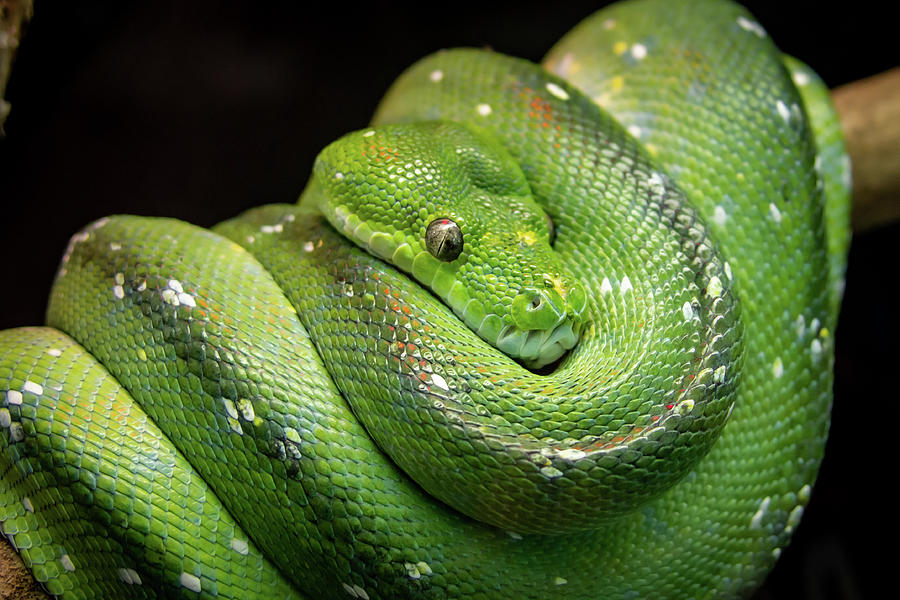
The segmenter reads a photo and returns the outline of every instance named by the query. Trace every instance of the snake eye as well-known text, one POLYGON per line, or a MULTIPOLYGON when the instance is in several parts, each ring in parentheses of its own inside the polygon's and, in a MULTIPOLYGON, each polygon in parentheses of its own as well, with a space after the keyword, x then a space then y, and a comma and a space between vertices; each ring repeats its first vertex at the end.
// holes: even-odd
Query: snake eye
POLYGON ((454 260, 461 254, 463 247, 463 236, 459 227, 454 221, 444 218, 440 218, 432 221, 428 226, 426 230, 426 247, 430 254, 444 262, 450 262, 454 260))
POLYGON ((549 233, 549 243, 551 246, 555 243, 556 237, 556 229, 554 224, 549 214, 545 213, 545 217, 549 233))

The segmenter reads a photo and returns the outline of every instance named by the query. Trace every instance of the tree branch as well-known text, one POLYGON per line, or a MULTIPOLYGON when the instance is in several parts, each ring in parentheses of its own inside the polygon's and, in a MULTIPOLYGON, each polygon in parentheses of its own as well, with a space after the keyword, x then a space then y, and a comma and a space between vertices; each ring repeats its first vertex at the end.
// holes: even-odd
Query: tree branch
POLYGON ((855 233, 900 219, 900 66, 883 73, 836 88, 831 94, 840 118, 852 164, 853 190, 852 225, 855 233))

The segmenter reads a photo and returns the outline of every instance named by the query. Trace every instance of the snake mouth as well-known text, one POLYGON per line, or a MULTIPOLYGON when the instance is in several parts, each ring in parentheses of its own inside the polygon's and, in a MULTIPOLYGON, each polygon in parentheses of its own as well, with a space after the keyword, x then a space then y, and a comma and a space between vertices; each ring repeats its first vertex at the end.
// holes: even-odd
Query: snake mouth
POLYGON ((512 325, 507 326, 502 329, 496 341, 496 347, 511 357, 519 359, 529 368, 537 369, 554 362, 575 346, 580 338, 582 326, 581 322, 571 319, 566 319, 553 328, 546 330, 524 330, 512 325))

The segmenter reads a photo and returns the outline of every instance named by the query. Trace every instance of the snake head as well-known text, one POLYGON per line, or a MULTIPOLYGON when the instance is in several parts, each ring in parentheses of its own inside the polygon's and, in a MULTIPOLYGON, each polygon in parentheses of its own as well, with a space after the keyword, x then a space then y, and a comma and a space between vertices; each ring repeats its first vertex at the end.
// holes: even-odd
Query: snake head
POLYGON ((498 143, 460 124, 431 122, 383 127, 352 133, 324 148, 316 162, 315 177, 320 193, 313 194, 314 202, 332 225, 360 246, 413 276, 440 298, 481 338, 528 367, 537 368, 553 362, 577 344, 587 317, 587 293, 552 250, 553 221, 535 201, 520 167, 498 143))

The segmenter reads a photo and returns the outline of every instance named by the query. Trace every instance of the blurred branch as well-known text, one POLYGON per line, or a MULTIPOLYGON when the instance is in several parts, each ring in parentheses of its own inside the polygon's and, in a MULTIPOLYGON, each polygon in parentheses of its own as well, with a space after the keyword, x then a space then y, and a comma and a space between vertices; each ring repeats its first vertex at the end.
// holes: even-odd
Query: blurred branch
POLYGON ((3 124, 11 106, 4 99, 6 86, 14 57, 19 44, 24 24, 31 18, 33 10, 32 0, 0 0, 0 136, 3 136, 3 124))
POLYGON ((892 222, 900 219, 900 66, 886 72, 839 87, 832 91, 832 98, 838 111, 852 163, 853 188, 852 226, 854 231, 858 232, 892 222))

